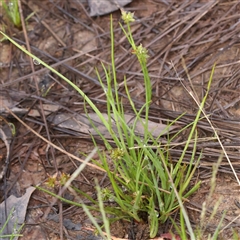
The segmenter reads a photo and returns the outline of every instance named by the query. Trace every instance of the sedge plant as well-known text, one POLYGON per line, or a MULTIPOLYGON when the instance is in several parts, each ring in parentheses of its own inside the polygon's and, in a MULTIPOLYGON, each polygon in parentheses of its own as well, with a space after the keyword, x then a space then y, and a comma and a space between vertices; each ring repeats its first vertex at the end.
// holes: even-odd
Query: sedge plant
MULTIPOLYGON (((97 188, 102 194, 98 197, 99 203, 107 202, 112 202, 115 204, 100 204, 90 196, 76 189, 73 190, 89 199, 94 206, 86 206, 90 210, 99 210, 104 218, 105 224, 122 219, 129 221, 132 219, 139 222, 147 220, 141 216, 145 215, 149 224, 150 234, 151 239, 157 235, 160 223, 165 223, 170 217, 174 213, 180 209, 182 214, 181 227, 182 231, 181 235, 182 239, 187 239, 186 234, 186 230, 194 240, 194 234, 183 204, 191 194, 192 194, 200 187, 200 182, 191 187, 190 182, 197 167, 201 156, 196 157, 196 148, 198 140, 196 127, 201 115, 201 108, 198 112, 194 121, 174 135, 167 136, 167 145, 159 144, 160 139, 177 119, 173 121, 167 126, 165 131, 157 137, 149 130, 149 111, 151 103, 152 91, 150 78, 148 73, 147 62, 148 57, 147 50, 142 45, 136 46, 131 31, 130 23, 134 21, 133 14, 123 12, 123 19, 126 25, 126 29, 122 24, 121 27, 131 46, 132 52, 137 58, 143 73, 143 79, 145 87, 145 104, 140 108, 136 107, 132 98, 124 77, 125 91, 132 110, 134 120, 129 123, 125 117, 124 105, 118 91, 118 85, 114 57, 114 38, 112 20, 111 24, 111 67, 102 66, 106 75, 107 84, 105 85, 97 71, 98 78, 100 82, 107 99, 107 118, 85 94, 81 89, 68 79, 42 61, 15 42, 5 34, 1 32, 7 39, 40 64, 44 66, 60 77, 70 85, 84 98, 85 102, 98 116, 100 120, 105 127, 114 142, 114 147, 99 131, 99 135, 102 139, 105 145, 106 150, 98 152, 101 162, 94 161, 94 163, 102 168, 107 174, 111 185, 102 189, 97 188), (190 132, 181 155, 176 163, 171 162, 170 146, 180 132, 188 128, 190 132), (192 152, 188 165, 184 164, 183 161, 189 148, 192 152), (136 132, 136 126, 140 123, 145 131, 142 136, 136 132), (106 216, 111 216, 107 221, 106 216), (190 143, 194 146, 190 149, 190 143)), ((58 199, 83 208, 83 204, 75 203, 58 196, 58 199)), ((45 192, 54 195, 51 191, 45 190, 45 192)), ((92 123, 96 131, 99 130, 92 123)), ((206 97, 201 104, 204 105, 206 97)), ((96 144, 94 137, 93 140, 96 144)))
MULTIPOLYGON (((201 111, 199 111, 194 122, 188 126, 191 130, 181 156, 176 164, 172 164, 169 147, 174 139, 180 132, 169 138, 168 143, 164 146, 159 145, 159 137, 153 137, 153 133, 149 131, 148 125, 149 119, 149 110, 151 102, 151 83, 147 67, 147 51, 142 45, 136 46, 131 33, 130 22, 134 21, 132 13, 123 13, 123 19, 127 26, 126 29, 121 25, 121 27, 127 38, 132 48, 132 53, 136 55, 142 70, 145 88, 145 104, 139 109, 136 108, 131 98, 129 90, 125 78, 125 89, 135 119, 130 126, 125 117, 125 113, 123 104, 117 90, 118 88, 114 59, 114 44, 113 27, 111 23, 111 35, 112 57, 111 68, 108 69, 103 65, 107 82, 107 86, 104 85, 98 73, 99 80, 106 95, 107 100, 108 130, 116 146, 114 147, 108 143, 107 139, 99 133, 105 145, 107 151, 99 151, 101 162, 100 166, 107 172, 109 179, 111 183, 111 187, 102 189, 105 201, 113 201, 118 205, 112 208, 112 215, 115 215, 117 219, 121 218, 127 220, 134 219, 139 222, 143 220, 141 216, 144 212, 148 219, 150 231, 150 238, 155 237, 158 231, 159 223, 164 223, 180 206, 179 201, 185 201, 187 197, 198 189, 200 182, 191 188, 189 188, 190 182, 201 155, 197 160, 195 155, 196 151, 197 137, 196 125, 199 119, 201 111), (182 162, 191 141, 194 141, 190 163, 187 167, 182 162), (143 136, 138 135, 135 130, 136 126, 140 122, 145 131, 143 136), (109 164, 109 155, 109 151, 111 164, 109 164), (152 146, 158 146, 155 150, 152 146)), ((193 234, 190 224, 187 224, 188 230, 193 234)))

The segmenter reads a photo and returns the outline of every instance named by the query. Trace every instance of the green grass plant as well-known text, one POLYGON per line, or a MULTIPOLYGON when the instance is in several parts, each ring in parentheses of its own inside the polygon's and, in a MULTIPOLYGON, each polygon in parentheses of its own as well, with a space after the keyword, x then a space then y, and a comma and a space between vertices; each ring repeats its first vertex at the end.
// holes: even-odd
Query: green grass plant
MULTIPOLYGON (((0 230, 0 239, 6 239, 4 238, 8 239, 13 240, 14 238, 22 236, 20 233, 24 225, 23 223, 20 227, 17 227, 17 224, 14 224, 13 231, 13 233, 9 234, 3 234, 4 230, 6 229, 9 222, 13 215, 14 209, 15 208, 12 208, 6 220, 2 226, 0 230)), ((17 223, 17 220, 16 221, 17 223)))
MULTIPOLYGON (((85 205, 68 201, 47 190, 43 190, 55 196, 61 200, 84 208, 88 215, 91 216, 90 210, 99 210, 103 219, 103 225, 109 229, 108 223, 121 219, 128 221, 133 219, 139 222, 144 221, 142 214, 146 215, 150 231, 150 237, 153 238, 157 235, 160 223, 165 223, 176 211, 180 210, 180 228, 175 223, 175 227, 182 239, 187 239, 188 234, 191 239, 195 239, 195 235, 184 207, 184 203, 190 195, 194 193, 200 186, 200 182, 193 186, 190 183, 201 157, 196 157, 196 152, 198 140, 197 124, 200 119, 202 110, 206 100, 208 92, 202 101, 194 121, 176 134, 166 136, 167 144, 160 144, 160 139, 167 132, 165 131, 157 137, 149 130, 149 116, 151 103, 152 91, 150 78, 148 73, 147 62, 148 57, 147 50, 142 45, 136 46, 131 31, 130 23, 134 20, 132 13, 123 13, 123 19, 126 25, 121 27, 131 46, 133 55, 135 53, 142 70, 145 89, 145 103, 140 108, 136 107, 127 85, 126 78, 124 78, 125 90, 132 112, 134 120, 130 125, 125 116, 125 111, 123 102, 118 92, 118 83, 115 65, 114 48, 114 38, 112 20, 111 24, 111 66, 102 65, 107 81, 106 86, 97 71, 99 81, 106 96, 107 104, 107 118, 85 94, 82 90, 68 79, 20 46, 5 34, 1 32, 6 38, 28 55, 60 77, 70 85, 84 98, 85 104, 91 107, 107 130, 114 142, 114 146, 99 132, 107 150, 98 150, 101 162, 94 161, 96 165, 101 167, 107 174, 111 185, 101 189, 97 186, 98 197, 99 203, 80 191, 75 189, 75 191, 92 201, 94 207, 86 206, 85 205), (190 129, 189 134, 183 149, 181 155, 176 163, 171 161, 171 144, 181 132, 186 129, 190 129), (143 136, 136 133, 136 127, 139 122, 144 130, 143 136), (182 162, 189 150, 192 154, 187 165, 182 162), (190 148, 190 143, 194 146, 190 148), (107 201, 107 205, 103 203, 107 201)), ((165 128, 169 128, 177 119, 171 123, 165 128)), ((212 77, 209 82, 209 88, 211 83, 212 77)), ((94 137, 93 142, 97 145, 94 137)), ((108 229, 108 240, 110 234, 108 229)), ((92 123, 96 131, 98 130, 92 123)))
MULTIPOLYGON (((221 198, 216 202, 213 208, 213 210, 209 217, 207 219, 207 205, 211 204, 212 200, 212 197, 216 187, 216 178, 218 171, 218 169, 221 163, 223 157, 223 153, 219 158, 217 163, 213 164, 213 168, 211 180, 210 185, 210 190, 206 199, 203 203, 202 205, 202 209, 200 217, 200 222, 195 231, 195 235, 197 240, 203 240, 206 234, 207 224, 209 223, 213 220, 217 213, 217 210, 222 200, 221 198)), ((217 226, 213 234, 208 234, 208 240, 217 240, 219 235, 219 234, 226 212, 224 212, 221 217, 217 226)))
POLYGON ((21 27, 21 19, 19 11, 18 2, 17 0, 11 0, 5 1, 7 0, 1 0, 2 6, 4 9, 8 17, 15 26, 19 28, 21 27))

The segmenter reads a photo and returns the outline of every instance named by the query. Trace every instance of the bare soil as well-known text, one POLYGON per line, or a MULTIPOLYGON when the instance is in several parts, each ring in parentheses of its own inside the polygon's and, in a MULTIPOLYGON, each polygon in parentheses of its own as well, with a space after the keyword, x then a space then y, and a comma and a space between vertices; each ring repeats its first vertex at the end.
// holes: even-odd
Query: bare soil
MULTIPOLYGON (((132 25, 133 36, 137 43, 147 47, 149 55, 148 65, 152 83, 153 101, 150 110, 150 119, 158 123, 174 119, 184 112, 186 114, 176 123, 180 129, 193 121, 198 108, 192 96, 201 101, 205 93, 213 65, 216 64, 212 86, 206 103, 205 109, 218 133, 232 164, 224 156, 218 170, 215 189, 210 199, 209 195, 212 184, 211 179, 214 165, 223 151, 216 140, 209 140, 199 143, 197 152, 203 154, 197 173, 193 180, 193 184, 200 180, 202 184, 199 190, 185 203, 193 226, 201 225, 205 232, 205 240, 209 233, 213 233, 225 211, 221 233, 218 239, 232 239, 234 230, 240 235, 240 209, 239 185, 236 179, 240 176, 239 160, 240 154, 240 77, 240 24, 239 20, 240 2, 224 0, 216 1, 195 0, 187 1, 134 0, 124 9, 134 11, 137 19, 132 25), (205 201, 207 211, 204 221, 199 218, 205 201), (210 219, 217 202, 219 206, 214 217, 210 219), (232 167, 236 173, 234 177, 232 167)), ((84 93, 95 102, 102 112, 106 112, 106 101, 96 76, 96 67, 104 80, 104 72, 100 63, 111 66, 110 49, 110 14, 99 17, 90 17, 87 1, 44 0, 40 1, 21 0, 24 19, 30 14, 36 12, 26 23, 26 30, 15 28, 5 16, 1 17, 1 29, 5 28, 7 34, 24 47, 29 43, 31 52, 50 65, 58 64, 53 67, 79 86, 84 93)), ((31 65, 28 57, 8 41, 2 41, 0 45, 0 98, 0 107, 7 104, 27 125, 49 141, 80 158, 84 158, 94 147, 89 134, 53 125, 48 117, 59 113, 70 114, 84 114, 84 100, 72 88, 57 76, 48 72, 42 65, 31 65), (14 111, 12 107, 18 107, 18 112, 14 111), (45 104, 49 111, 44 112, 45 104), (49 89, 46 96, 41 95, 49 89)), ((78 161, 55 149, 20 123, 6 109, 1 111, 1 117, 15 124, 16 132, 10 143, 10 154, 6 172, 0 183, 1 202, 10 195, 21 197, 29 186, 44 185, 48 177, 60 172, 70 174, 80 165, 78 161)), ((30 199, 22 239, 99 239, 94 234, 94 229, 83 210, 65 203, 57 202, 52 206, 54 198, 36 189, 30 199)), ((125 76, 136 106, 140 108, 144 102, 144 84, 141 71, 126 39, 121 31, 118 22, 122 20, 120 10, 112 14, 115 33, 115 53, 117 76, 119 83, 119 92, 124 94, 123 76, 125 76)), ((112 235, 120 239, 149 239, 147 224, 120 221, 111 226, 112 235)), ((94 179, 97 178, 104 185, 108 184, 103 173, 87 166, 84 171, 74 182, 75 186, 94 197, 96 193, 94 179)), ((214 136, 213 130, 205 119, 198 123, 200 139, 214 136)), ((171 155, 173 161, 177 161, 186 137, 184 133, 178 140, 178 147, 172 150, 171 155)), ((5 143, 0 140, 0 170, 4 168, 7 151, 5 143)), ((160 227, 159 234, 168 233, 172 227, 170 222, 160 227)), ((71 192, 67 192, 64 196, 70 200, 78 200, 71 192)), ((125 109, 129 111, 127 103, 125 109)), ((2 127, 6 123, 2 120, 2 127)), ((102 144, 99 138, 99 147, 102 144)), ((190 162, 186 157, 185 162, 190 162)))

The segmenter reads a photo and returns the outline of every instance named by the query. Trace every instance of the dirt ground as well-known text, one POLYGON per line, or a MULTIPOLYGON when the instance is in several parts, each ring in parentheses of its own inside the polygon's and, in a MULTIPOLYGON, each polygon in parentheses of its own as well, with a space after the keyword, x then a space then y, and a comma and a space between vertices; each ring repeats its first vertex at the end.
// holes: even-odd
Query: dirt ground
MULTIPOLYGON (((221 233, 218 239, 233 239, 233 229, 240 235, 240 204, 239 185, 240 169, 239 165, 240 151, 240 1, 222 0, 217 1, 195 0, 134 0, 123 9, 133 11, 137 20, 132 24, 133 36, 137 44, 141 44, 149 50, 148 67, 152 82, 153 98, 149 114, 150 119, 158 123, 174 119, 185 112, 184 116, 176 123, 180 129, 191 122, 199 108, 189 91, 198 99, 202 99, 205 93, 213 65, 216 64, 213 80, 205 107, 227 153, 229 161, 224 154, 218 170, 215 189, 210 199, 208 198, 211 186, 212 167, 218 161, 223 149, 216 140, 210 140, 214 135, 212 128, 206 120, 201 120, 198 125, 199 137, 206 140, 198 144, 197 155, 202 151, 202 157, 193 184, 201 179, 202 184, 197 193, 192 196, 185 205, 193 227, 201 224, 205 231, 205 237, 216 229, 224 212, 225 214, 221 228, 221 233), (203 222, 200 217, 203 201, 206 201, 207 214, 203 222), (216 215, 211 219, 216 203, 220 203, 216 215)), ((10 157, 5 142, 0 139, 0 166, 1 174, 0 191, 1 201, 11 195, 21 197, 29 187, 39 185, 44 187, 44 181, 58 172, 72 174, 80 163, 76 158, 83 158, 95 148, 87 131, 78 131, 71 125, 65 126, 54 123, 51 117, 61 113, 65 116, 77 116, 84 112, 84 102, 77 92, 57 76, 51 73, 38 63, 31 65, 28 57, 8 41, 2 41, 0 45, 0 112, 2 130, 6 129, 4 119, 14 123, 16 130, 15 136, 9 140, 10 157), (35 134, 13 117, 3 104, 7 106, 39 135, 35 134), (41 136, 75 156, 75 159, 58 150, 39 137, 41 136), (7 170, 4 178, 2 175, 7 165, 7 170), (9 161, 5 164, 6 157, 9 161)), ((78 86, 99 108, 102 112, 106 111, 106 102, 96 74, 96 67, 105 82, 101 61, 107 66, 111 64, 110 51, 110 15, 95 17, 89 17, 89 7, 87 1, 68 0, 43 0, 39 1, 21 0, 24 19, 35 11, 35 14, 26 21, 26 30, 14 28, 5 16, 1 16, 1 28, 18 43, 27 49, 29 44, 32 53, 48 64, 52 66, 78 86)), ((43 192, 36 190, 31 195, 27 208, 26 220, 21 239, 101 239, 94 235, 94 229, 82 209, 60 202, 54 204, 54 198, 43 192)), ((144 102, 144 84, 142 74, 128 43, 120 29, 121 15, 120 11, 115 11, 112 16, 114 25, 116 70, 119 83, 119 92, 124 93, 123 79, 125 75, 136 106, 140 108, 144 102)), ((147 226, 143 224, 118 222, 111 227, 112 235, 120 239, 149 239, 147 226)), ((77 188, 96 196, 94 178, 105 184, 104 173, 87 166, 83 173, 78 176, 74 183, 77 188)), ((172 149, 171 155, 176 162, 186 139, 183 134, 178 140, 178 147, 172 149)), ((171 224, 167 223, 159 229, 159 234, 171 231, 171 224)), ((70 192, 66 192, 65 197, 71 200, 77 200, 70 192)))

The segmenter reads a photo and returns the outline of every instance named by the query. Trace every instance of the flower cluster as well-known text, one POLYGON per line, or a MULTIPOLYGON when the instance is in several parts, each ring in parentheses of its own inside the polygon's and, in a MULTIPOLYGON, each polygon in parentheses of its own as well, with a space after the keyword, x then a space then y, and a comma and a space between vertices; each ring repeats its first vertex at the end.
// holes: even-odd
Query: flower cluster
POLYGON ((67 181, 70 177, 70 175, 69 174, 61 173, 59 175, 55 174, 53 176, 49 176, 48 180, 46 181, 46 185, 51 188, 62 186, 64 186, 67 181))
POLYGON ((125 24, 127 24, 135 21, 134 17, 134 13, 128 12, 126 12, 122 10, 122 18, 125 24))

